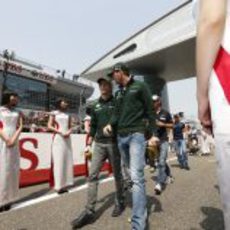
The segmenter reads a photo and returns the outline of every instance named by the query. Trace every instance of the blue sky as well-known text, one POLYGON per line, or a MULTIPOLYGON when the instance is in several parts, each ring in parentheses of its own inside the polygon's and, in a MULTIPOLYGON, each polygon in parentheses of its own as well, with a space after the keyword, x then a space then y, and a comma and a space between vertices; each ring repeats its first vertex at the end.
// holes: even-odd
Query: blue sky
MULTIPOLYGON (((178 5, 185 1, 181 0, 148 0, 144 1, 136 0, 56 0, 41 0, 37 1, 27 0, 22 0, 18 1, 12 0, 0 0, 1 8, 0 20, 1 22, 1 28, 0 49, 2 50, 7 48, 15 51, 17 55, 58 69, 65 69, 71 73, 80 73, 92 63, 114 47, 128 37, 178 5)), ((174 107, 179 102, 174 95, 174 107)))
POLYGON ((196 79, 194 78, 189 78, 189 79, 177 81, 178 82, 172 82, 168 84, 168 91, 169 99, 170 109, 172 113, 176 113, 180 111, 184 111, 186 116, 190 118, 197 118, 197 112, 196 91, 196 79))

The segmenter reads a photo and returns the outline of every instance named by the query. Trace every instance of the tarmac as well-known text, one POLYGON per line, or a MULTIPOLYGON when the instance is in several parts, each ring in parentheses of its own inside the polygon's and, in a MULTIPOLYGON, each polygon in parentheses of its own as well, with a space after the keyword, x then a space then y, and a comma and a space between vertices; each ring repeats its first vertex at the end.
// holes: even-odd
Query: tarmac
MULTIPOLYGON (((156 177, 156 173, 151 173, 147 167, 145 170, 146 186, 149 216, 149 230, 156 230, 224 230, 222 209, 219 194, 219 189, 216 174, 216 163, 214 155, 206 156, 189 156, 190 171, 180 169, 174 155, 170 155, 169 164, 175 179, 173 183, 168 184, 166 188, 161 195, 155 195, 154 190, 154 180, 156 177)), ((75 178, 75 185, 69 192, 62 195, 58 195, 53 191, 49 189, 48 184, 41 184, 20 189, 20 198, 10 211, 6 212, 0 214, 0 230, 66 230, 71 229, 71 221, 83 211, 86 200, 87 190, 86 177, 75 178)), ((85 230, 121 230, 132 229, 128 220, 131 215, 131 199, 130 194, 127 194, 127 207, 120 217, 111 217, 114 203, 114 186, 113 177, 108 177, 106 173, 101 176, 98 192, 97 217, 93 223, 82 228, 85 230)))

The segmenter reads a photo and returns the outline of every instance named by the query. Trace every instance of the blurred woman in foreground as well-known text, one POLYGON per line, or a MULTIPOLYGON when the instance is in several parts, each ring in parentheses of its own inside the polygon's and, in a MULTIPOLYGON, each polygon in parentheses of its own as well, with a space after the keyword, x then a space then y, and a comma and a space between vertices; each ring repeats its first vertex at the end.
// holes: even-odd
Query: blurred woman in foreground
POLYGON ((199 118, 203 127, 206 132, 214 134, 216 147, 216 155, 218 163, 218 173, 221 196, 224 208, 225 228, 230 230, 230 0, 199 0, 195 2, 195 7, 194 9, 197 15, 197 45, 196 49, 197 53, 196 59, 197 69, 197 94, 199 118))

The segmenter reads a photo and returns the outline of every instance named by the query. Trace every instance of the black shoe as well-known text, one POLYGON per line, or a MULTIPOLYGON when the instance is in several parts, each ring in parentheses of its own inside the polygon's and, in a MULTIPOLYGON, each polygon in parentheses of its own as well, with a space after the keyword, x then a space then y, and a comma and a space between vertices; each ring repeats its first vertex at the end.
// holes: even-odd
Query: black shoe
POLYGON ((5 205, 1 207, 0 208, 0 212, 9 211, 11 208, 11 204, 6 204, 8 205, 5 205))
POLYGON ((11 208, 11 204, 6 205, 4 207, 5 211, 9 211, 11 208))
POLYGON ((119 204, 121 205, 115 205, 114 209, 113 210, 111 215, 112 217, 116 217, 120 216, 125 209, 125 205, 123 204, 119 204))
POLYGON ((64 193, 68 193, 68 190, 66 189, 60 189, 57 193, 60 195, 64 193))
POLYGON ((93 222, 94 218, 95 217, 94 212, 90 212, 86 210, 82 212, 76 219, 71 222, 72 228, 73 229, 77 229, 83 227, 85 225, 89 224, 93 222))

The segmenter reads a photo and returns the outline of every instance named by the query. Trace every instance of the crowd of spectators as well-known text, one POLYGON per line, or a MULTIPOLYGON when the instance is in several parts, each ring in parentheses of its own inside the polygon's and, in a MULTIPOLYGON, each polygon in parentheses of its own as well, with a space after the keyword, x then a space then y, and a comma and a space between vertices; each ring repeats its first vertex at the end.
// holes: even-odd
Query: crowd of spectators
MULTIPOLYGON (((28 113, 26 113, 24 115, 24 125, 23 132, 34 132, 32 133, 39 132, 49 132, 47 126, 48 121, 49 117, 49 112, 42 111, 38 112, 34 112, 32 111, 28 113)), ((74 130, 73 132, 76 133, 81 134, 85 133, 84 122, 84 120, 81 121, 76 115, 72 115, 72 119, 74 130)))

